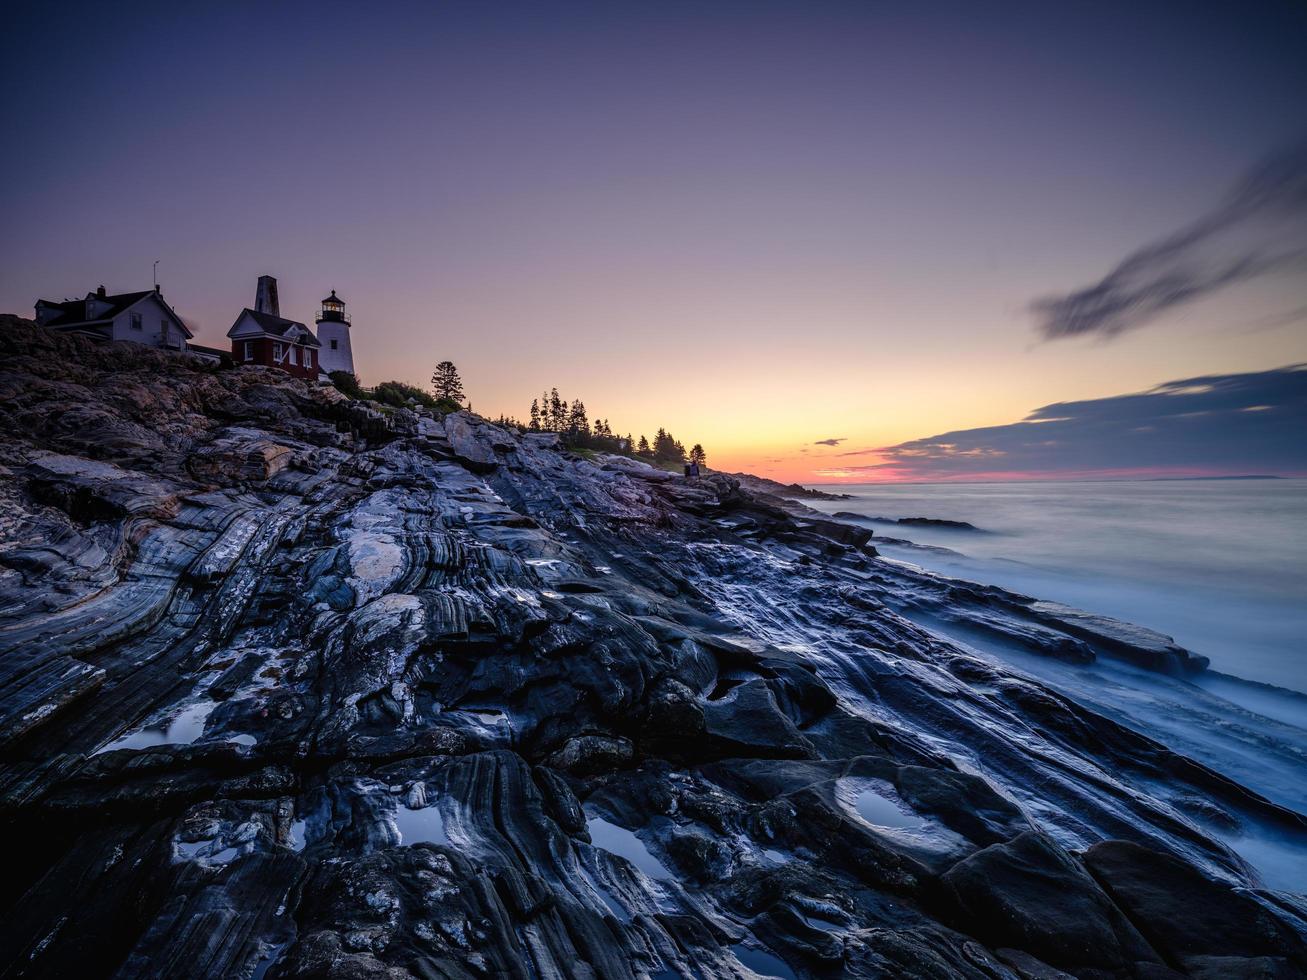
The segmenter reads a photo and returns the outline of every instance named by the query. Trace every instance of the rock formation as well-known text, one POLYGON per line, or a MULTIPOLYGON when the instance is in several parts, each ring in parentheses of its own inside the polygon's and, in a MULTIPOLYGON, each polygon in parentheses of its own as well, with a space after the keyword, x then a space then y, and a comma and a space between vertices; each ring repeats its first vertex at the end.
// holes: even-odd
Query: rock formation
POLYGON ((1307 970, 1304 900, 1263 888, 1250 868, 1202 828, 1210 820, 1255 821, 1307 846, 1307 820, 1033 682, 972 656, 913 623, 915 613, 952 617, 1047 654, 1078 660, 1114 654, 1173 671, 1201 665, 1165 637, 1026 597, 931 576, 877 559, 869 530, 829 519, 719 474, 691 482, 623 458, 584 459, 460 412, 445 418, 372 408, 262 368, 217 370, 181 355, 51 336, 11 317, 0 329, 0 801, 9 839, 0 966, 6 976, 235 977, 1048 977, 1295 976, 1307 970))

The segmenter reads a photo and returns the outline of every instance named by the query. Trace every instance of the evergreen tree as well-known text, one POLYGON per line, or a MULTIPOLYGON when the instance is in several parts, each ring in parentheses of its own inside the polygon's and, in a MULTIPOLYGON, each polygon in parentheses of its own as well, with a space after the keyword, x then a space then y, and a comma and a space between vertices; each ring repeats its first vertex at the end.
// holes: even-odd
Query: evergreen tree
POLYGON ((549 405, 550 427, 551 431, 562 432, 566 428, 567 414, 566 402, 560 396, 558 390, 555 386, 551 391, 549 397, 549 405))
POLYGON ((644 455, 646 456, 650 454, 650 445, 646 436, 642 434, 639 439, 636 451, 639 455, 644 455))
POLYGON ((684 460, 685 456, 684 450, 680 443, 669 433, 664 429, 660 427, 655 437, 652 449, 654 458, 662 462, 680 462, 684 460))
POLYGON ((447 399, 460 404, 465 397, 458 372, 454 364, 447 360, 439 363, 436 368, 431 380, 431 384, 438 398, 447 399))
POLYGON ((689 453, 689 460, 691 463, 706 464, 706 454, 701 444, 696 443, 691 449, 689 453))
POLYGON ((529 421, 529 427, 531 431, 540 431, 540 413, 538 401, 534 398, 530 406, 529 421))
POLYGON ((577 398, 572 402, 567 421, 567 430, 571 438, 575 441, 587 440, 591 432, 584 404, 577 398))

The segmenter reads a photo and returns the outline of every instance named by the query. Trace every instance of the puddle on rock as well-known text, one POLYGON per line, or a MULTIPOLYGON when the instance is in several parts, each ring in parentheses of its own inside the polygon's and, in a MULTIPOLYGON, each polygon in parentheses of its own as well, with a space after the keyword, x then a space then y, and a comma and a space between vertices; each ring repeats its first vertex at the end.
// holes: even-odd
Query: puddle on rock
POLYGON ((623 857, 652 879, 670 880, 672 876, 665 867, 648 849, 644 843, 631 831, 616 825, 598 816, 590 816, 586 822, 594 845, 610 853, 623 857))
POLYGON ((746 967, 762 977, 776 977, 785 980, 797 980, 794 971, 780 958, 760 948, 752 948, 741 944, 732 945, 731 949, 737 960, 746 967))
POLYGON ((581 865, 582 876, 595 894, 602 900, 612 915, 620 922, 624 924, 629 924, 631 920, 631 915, 614 897, 607 887, 600 882, 591 870, 581 865))
POLYGON ((843 805, 855 811, 863 821, 879 829, 916 831, 929 827, 929 821, 915 813, 904 803, 896 797, 889 783, 882 780, 860 777, 840 779, 836 794, 843 805))
POLYGON ((491 708, 460 707, 449 710, 453 712, 459 712, 470 716, 482 725, 493 727, 507 725, 511 727, 511 722, 505 712, 499 709, 491 708))
POLYGON ((227 864, 240 855, 240 848, 236 846, 230 846, 213 851, 218 842, 217 838, 192 842, 174 841, 179 852, 185 859, 193 861, 201 860, 210 864, 227 864))
POLYGON ((193 743, 202 737, 207 720, 217 706, 217 702, 206 700, 190 705, 162 724, 143 728, 125 735, 97 750, 96 755, 120 749, 141 749, 159 745, 173 744, 178 745, 193 743))
POLYGON ((289 941, 271 947, 260 959, 256 965, 254 971, 251 975, 250 980, 264 980, 268 972, 279 960, 282 954, 290 945, 289 941))
POLYGON ((869 823, 876 826, 906 829, 918 829, 926 826, 926 820, 913 813, 904 812, 895 801, 871 788, 860 790, 855 799, 855 806, 860 816, 869 823))
POLYGON ((396 825, 401 837, 400 844, 409 845, 424 841, 447 846, 450 842, 444 823, 444 819, 437 805, 432 804, 421 809, 413 810, 401 804, 397 808, 394 816, 396 825))

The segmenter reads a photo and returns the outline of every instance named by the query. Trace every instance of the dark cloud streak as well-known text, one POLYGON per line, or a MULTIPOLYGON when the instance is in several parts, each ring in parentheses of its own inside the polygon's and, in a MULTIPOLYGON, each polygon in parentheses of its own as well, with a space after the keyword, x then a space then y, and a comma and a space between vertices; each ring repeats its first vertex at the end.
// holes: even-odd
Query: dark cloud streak
POLYGON ((1307 252, 1307 148, 1307 141, 1271 157, 1249 173, 1222 204, 1185 228, 1126 257, 1099 282, 1066 294, 1041 297, 1029 305, 1037 320, 1039 333, 1047 340, 1089 335, 1109 338, 1140 327, 1166 311, 1193 302, 1234 285, 1300 265, 1307 252))
POLYGON ((1137 394, 1043 406, 1015 424, 949 432, 880 449, 881 464, 848 467, 851 472, 884 472, 911 479, 964 478, 969 475, 1060 475, 1139 471, 1199 471, 1212 474, 1307 475, 1307 364, 1261 372, 1198 377, 1170 382, 1137 394))

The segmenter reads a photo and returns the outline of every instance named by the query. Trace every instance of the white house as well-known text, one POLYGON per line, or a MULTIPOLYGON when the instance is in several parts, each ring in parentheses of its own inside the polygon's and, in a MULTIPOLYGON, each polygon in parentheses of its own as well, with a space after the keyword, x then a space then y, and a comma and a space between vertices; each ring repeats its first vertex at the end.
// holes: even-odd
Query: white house
POLYGON ((84 299, 59 302, 38 300, 35 305, 36 323, 58 332, 76 334, 103 341, 124 341, 181 351, 188 350, 193 333, 163 298, 159 286, 147 291, 108 295, 103 285, 94 292, 88 293, 84 299))

